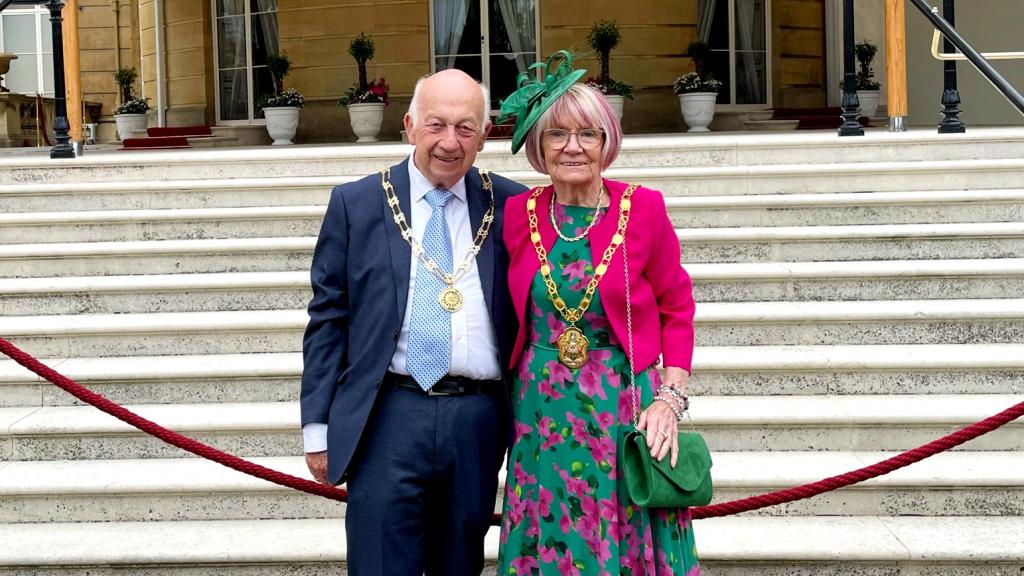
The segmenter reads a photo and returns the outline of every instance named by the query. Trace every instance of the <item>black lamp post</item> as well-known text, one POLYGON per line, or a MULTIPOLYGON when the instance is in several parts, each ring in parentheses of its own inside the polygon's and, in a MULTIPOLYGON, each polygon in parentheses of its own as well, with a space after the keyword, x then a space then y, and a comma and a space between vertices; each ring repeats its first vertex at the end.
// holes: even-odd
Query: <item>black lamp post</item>
MULTIPOLYGON (((957 84, 957 65, 955 60, 943 60, 944 70, 944 89, 942 98, 943 112, 943 119, 938 127, 938 133, 964 133, 966 129, 964 124, 960 119, 960 105, 961 101, 957 84)), ((951 26, 955 26, 954 0, 943 0, 943 17, 951 26)), ((946 53, 952 53, 955 49, 954 45, 945 37, 942 50, 946 53)))
POLYGON ((54 126, 56 143, 50 153, 50 158, 75 158, 75 153, 70 141, 69 130, 70 126, 67 115, 64 66, 62 27, 62 9, 64 4, 63 0, 48 0, 46 5, 50 12, 50 19, 52 27, 53 50, 55 115, 54 126))
POLYGON ((843 22, 844 26, 844 80, 842 102, 842 117, 844 121, 839 130, 839 136, 859 136, 864 135, 864 130, 858 121, 860 110, 860 103, 856 91, 855 61, 854 52, 854 0, 844 0, 843 22))

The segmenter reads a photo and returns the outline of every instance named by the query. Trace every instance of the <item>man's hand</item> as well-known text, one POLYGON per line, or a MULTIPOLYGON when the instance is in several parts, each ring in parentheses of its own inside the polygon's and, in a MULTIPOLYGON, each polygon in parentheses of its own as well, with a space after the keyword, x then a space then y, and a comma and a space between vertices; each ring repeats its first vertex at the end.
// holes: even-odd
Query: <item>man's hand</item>
POLYGON ((314 479, 318 482, 326 485, 330 485, 327 479, 327 469, 328 459, 326 450, 319 452, 311 452, 305 454, 306 464, 314 479))

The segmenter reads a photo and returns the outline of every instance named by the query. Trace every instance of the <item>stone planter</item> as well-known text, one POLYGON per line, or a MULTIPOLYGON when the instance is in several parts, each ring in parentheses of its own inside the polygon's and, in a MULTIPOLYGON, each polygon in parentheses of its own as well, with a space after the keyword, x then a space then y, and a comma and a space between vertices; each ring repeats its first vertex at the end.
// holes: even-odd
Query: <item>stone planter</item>
POLYGON ((126 139, 136 137, 135 132, 145 132, 148 124, 147 114, 143 113, 139 114, 119 114, 114 116, 117 129, 118 137, 122 142, 126 139))
POLYGON ((368 143, 377 142, 377 136, 380 132, 383 120, 384 103, 362 103, 348 105, 351 127, 357 138, 356 143, 368 143))
POLYGON ((877 112, 880 99, 880 90, 858 90, 857 94, 860 104, 861 111, 859 115, 869 118, 873 118, 877 112))
POLYGON ((698 92, 678 95, 681 110, 684 120, 688 127, 688 132, 710 132, 708 127, 714 116, 717 93, 711 92, 698 92))
POLYGON ((290 145, 294 144, 292 140, 294 138, 298 125, 300 108, 289 106, 283 107, 271 107, 263 108, 268 133, 273 140, 272 145, 276 146, 283 145, 290 145))
POLYGON ((4 75, 10 71, 10 62, 19 57, 13 53, 0 53, 0 92, 9 92, 9 89, 4 86, 2 82, 4 75))
POLYGON ((625 98, 620 95, 604 95, 604 97, 615 114, 620 123, 623 117, 624 103, 625 98))

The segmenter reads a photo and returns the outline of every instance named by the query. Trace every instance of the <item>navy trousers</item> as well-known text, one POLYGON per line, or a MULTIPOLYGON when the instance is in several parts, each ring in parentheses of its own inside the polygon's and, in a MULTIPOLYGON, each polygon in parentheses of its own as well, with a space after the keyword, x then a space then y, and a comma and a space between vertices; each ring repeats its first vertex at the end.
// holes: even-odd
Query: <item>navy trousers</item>
POLYGON ((354 576, 478 576, 483 570, 483 541, 494 511, 498 477, 505 449, 507 417, 500 384, 496 383, 492 394, 431 397, 413 390, 384 385, 348 473, 349 499, 346 512, 348 574, 354 576))

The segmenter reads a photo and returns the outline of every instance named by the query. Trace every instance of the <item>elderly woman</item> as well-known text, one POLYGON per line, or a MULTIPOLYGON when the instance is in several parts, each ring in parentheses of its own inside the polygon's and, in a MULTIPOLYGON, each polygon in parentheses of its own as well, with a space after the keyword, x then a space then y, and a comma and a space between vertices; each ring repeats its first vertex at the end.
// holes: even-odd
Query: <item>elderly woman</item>
POLYGON ((509 457, 497 574, 693 576, 700 573, 689 509, 644 509, 632 504, 626 492, 616 445, 635 420, 631 390, 638 391, 638 428, 646 430, 652 457, 677 459, 677 422, 683 410, 693 347, 694 304, 690 279, 680 265, 680 247, 660 192, 601 177, 620 151, 622 133, 616 117, 600 93, 576 82, 585 71, 572 69, 571 56, 563 52, 549 59, 544 83, 520 75, 520 89, 502 104, 502 114, 516 114, 513 154, 525 143, 530 165, 551 178, 551 184, 509 199, 505 213, 504 239, 510 255, 509 285, 520 327, 513 352, 515 437, 509 457), (659 355, 664 359, 664 381, 656 369, 659 355), (635 388, 630 384, 635 366, 635 388))

